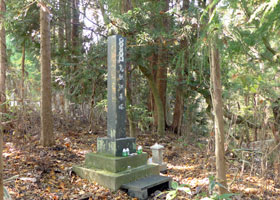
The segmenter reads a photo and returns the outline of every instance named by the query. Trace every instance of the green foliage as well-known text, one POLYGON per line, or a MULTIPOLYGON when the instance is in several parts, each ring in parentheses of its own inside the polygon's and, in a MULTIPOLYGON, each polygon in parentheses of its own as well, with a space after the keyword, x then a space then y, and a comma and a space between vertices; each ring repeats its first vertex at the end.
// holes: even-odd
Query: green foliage
POLYGON ((4 189, 4 200, 12 200, 12 198, 9 193, 6 187, 2 188, 4 189))
POLYGON ((164 192, 163 192, 156 196, 161 196, 161 195, 166 193, 167 194, 166 196, 166 200, 170 200, 175 199, 178 194, 178 191, 182 191, 190 195, 191 195, 191 191, 189 187, 185 187, 188 185, 181 184, 183 185, 179 185, 177 182, 173 181, 172 180, 171 185, 172 190, 164 192))
POLYGON ((143 104, 139 104, 141 105, 131 105, 127 108, 130 109, 131 109, 131 114, 134 116, 132 117, 137 124, 138 128, 140 128, 141 131, 145 131, 149 130, 149 127, 153 120, 151 116, 151 113, 147 111, 147 110, 143 104))
MULTIPOLYGON (((12 198, 9 193, 9 192, 6 187, 3 188, 4 192, 4 200, 12 200, 12 198)), ((3 183, 5 184, 14 180, 19 177, 18 176, 17 174, 16 176, 14 176, 4 180, 3 183)))
POLYGON ((216 181, 214 176, 213 175, 208 177, 209 179, 209 190, 210 194, 213 194, 207 199, 216 200, 231 200, 234 195, 237 195, 233 193, 228 193, 222 194, 220 195, 214 192, 214 189, 217 184, 220 187, 226 188, 223 185, 217 182, 216 181))

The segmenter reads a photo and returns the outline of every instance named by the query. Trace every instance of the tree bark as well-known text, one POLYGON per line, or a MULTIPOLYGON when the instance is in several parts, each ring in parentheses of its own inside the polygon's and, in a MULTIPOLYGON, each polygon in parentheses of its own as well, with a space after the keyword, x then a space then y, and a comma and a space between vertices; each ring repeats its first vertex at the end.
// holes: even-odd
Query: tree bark
POLYGON ((79 0, 72 0, 72 30, 71 34, 72 44, 72 52, 76 55, 78 54, 80 49, 79 38, 79 30, 80 26, 79 19, 79 0))
POLYGON ((90 112, 90 118, 89 116, 90 120, 90 130, 93 131, 94 129, 94 124, 95 126, 94 121, 94 110, 95 102, 96 86, 96 82, 98 81, 93 80, 92 89, 91 103, 90 112))
MULTIPOLYGON (((224 138, 224 130, 223 111, 222 90, 221 83, 221 79, 219 59, 219 51, 214 43, 212 43, 211 46, 211 73, 212 87, 213 91, 212 96, 214 113, 215 129, 215 144, 216 166, 216 173, 217 181, 223 185, 225 187, 227 187, 226 178, 226 165, 225 161, 224 138)), ((219 185, 219 193, 222 194, 227 192, 227 190, 219 185)))
POLYGON ((1 0, 0 7, 0 124, 0 153, 0 200, 3 200, 4 195, 3 176, 3 159, 2 155, 3 151, 3 129, 2 122, 4 118, 3 114, 7 112, 6 105, 6 74, 7 64, 6 43, 6 36, 4 24, 4 13, 6 12, 6 8, 5 1, 1 0))
MULTIPOLYGON (((130 62, 127 62, 126 71, 126 100, 128 109, 127 110, 127 116, 129 124, 129 136, 132 137, 136 137, 136 129, 133 114, 132 108, 133 104, 132 97, 132 91, 130 85, 132 72, 130 62)), ((120 3, 122 3, 121 12, 122 14, 127 13, 130 9, 131 11, 132 7, 131 0, 125 0, 120 3)))
POLYGON ((279 107, 280 103, 280 98, 277 99, 277 100, 273 102, 274 105, 272 109, 273 109, 273 113, 274 119, 272 131, 274 138, 277 144, 280 142, 280 137, 279 133, 280 129, 280 105, 279 107))
MULTIPOLYGON (((217 38, 215 34, 214 39, 211 41, 210 52, 211 65, 210 68, 212 88, 210 89, 214 90, 211 92, 212 96, 212 100, 214 112, 215 132, 215 144, 216 166, 216 177, 217 181, 224 187, 218 186, 219 194, 227 193, 226 170, 225 156, 224 141, 224 132, 223 109, 222 92, 221 81, 221 76, 219 58, 219 51, 215 43, 217 38)), ((211 10, 210 13, 211 16, 211 10)))
MULTIPOLYGON (((58 41, 59 53, 59 57, 63 57, 64 45, 64 26, 65 28, 64 20, 62 16, 64 15, 66 9, 65 8, 66 4, 65 6, 65 0, 59 0, 59 12, 60 16, 59 19, 58 36, 58 41)), ((60 58, 59 61, 61 60, 60 58)))
MULTIPOLYGON (((225 132, 224 131, 223 108, 222 90, 221 81, 221 74, 220 65, 219 50, 215 44, 218 39, 218 35, 214 31, 214 35, 212 40, 210 43, 210 61, 211 59, 210 68, 210 72, 212 88, 212 93, 211 91, 214 114, 215 128, 215 145, 216 167, 216 176, 217 182, 223 186, 218 185, 219 194, 227 193, 226 166, 225 157, 224 140, 224 136, 225 132)), ((212 15, 215 5, 210 11, 210 16, 212 15)), ((212 0, 210 2, 211 5, 212 0)))
POLYGON ((0 12, 0 51, 0 71, 1 69, 0 78, 0 104, 2 113, 6 113, 7 110, 5 102, 6 102, 6 74, 7 64, 6 45, 6 37, 4 23, 4 16, 3 14, 6 10, 5 2, 6 1, 2 0, 1 1, 0 7, 1 5, 0 12))
MULTIPOLYGON (((157 54, 158 54, 157 66, 156 77, 156 86, 158 90, 160 98, 162 102, 163 106, 164 119, 165 123, 165 127, 167 127, 168 126, 166 120, 166 99, 167 79, 167 73, 168 61, 167 63, 168 57, 168 48, 163 44, 166 42, 162 41, 166 38, 159 38, 159 43, 158 50, 157 54)), ((161 20, 161 25, 164 29, 164 32, 168 33, 169 27, 169 21, 168 17, 164 14, 161 20)), ((163 12, 167 12, 169 8, 169 0, 165 0, 165 3, 163 7, 163 12)), ((157 106, 156 109, 158 109, 157 106)), ((161 112, 163 111, 158 111, 161 112)))
POLYGON ((24 87, 25 71, 25 40, 22 45, 22 53, 21 68, 21 77, 22 75, 21 80, 21 97, 22 109, 23 115, 24 113, 24 87))
MULTIPOLYGON (((185 49, 184 56, 184 61, 185 59, 184 66, 179 67, 176 71, 177 75, 177 83, 178 85, 176 87, 176 96, 174 110, 173 117, 173 121, 171 126, 174 133, 177 133, 179 136, 181 133, 181 129, 183 114, 184 108, 183 89, 183 85, 182 83, 184 79, 184 69, 188 67, 188 65, 187 67, 188 62, 185 62, 189 59, 187 58, 188 54, 188 46, 187 48, 188 43, 187 39, 184 39, 181 44, 183 50, 184 49, 185 49)), ((185 11, 189 8, 189 0, 184 0, 183 2, 183 6, 182 10, 185 11)))
POLYGON ((164 135, 165 131, 165 122, 164 113, 164 109, 159 93, 158 89, 156 85, 156 81, 155 81, 153 76, 151 72, 146 68, 141 66, 139 67, 141 71, 144 74, 148 80, 149 85, 151 89, 153 96, 155 105, 157 108, 157 133, 160 135, 164 135))
POLYGON ((65 33, 66 47, 68 51, 70 51, 71 45, 71 28, 72 30, 71 21, 71 2, 72 1, 69 0, 65 1, 65 33))
POLYGON ((182 86, 183 76, 181 72, 179 71, 182 69, 179 69, 177 73, 178 79, 177 78, 178 85, 176 88, 176 96, 174 110, 173 118, 172 127, 173 132, 178 134, 179 135, 181 131, 181 125, 183 114, 184 101, 183 96, 183 90, 182 86))
POLYGON ((166 53, 163 51, 168 51, 166 50, 167 49, 163 50, 163 45, 160 43, 162 42, 161 40, 159 45, 158 52, 158 63, 156 77, 156 85, 160 98, 160 99, 162 102, 163 107, 163 111, 158 111, 158 109, 160 108, 156 107, 157 113, 158 116, 158 112, 163 112, 164 120, 166 125, 166 98, 167 80, 167 63, 164 62, 164 60, 168 58, 166 58, 166 53))
MULTIPOLYGON (((127 97, 126 99, 128 107, 127 111, 127 115, 129 124, 129 133, 130 137, 136 137, 136 129, 134 121, 132 106, 133 106, 132 99, 132 92, 130 84, 131 80, 131 73, 133 72, 129 71, 129 69, 129 67, 126 68, 128 69, 127 71, 126 86, 127 97)), ((129 66, 129 63, 128 63, 128 67, 129 66)))
POLYGON ((40 30, 41 38, 40 42, 41 64, 41 138, 40 138, 42 146, 52 146, 55 142, 53 131, 53 124, 52 107, 51 96, 52 98, 51 91, 51 56, 50 33, 50 27, 49 10, 46 5, 43 1, 41 1, 40 14, 40 30))

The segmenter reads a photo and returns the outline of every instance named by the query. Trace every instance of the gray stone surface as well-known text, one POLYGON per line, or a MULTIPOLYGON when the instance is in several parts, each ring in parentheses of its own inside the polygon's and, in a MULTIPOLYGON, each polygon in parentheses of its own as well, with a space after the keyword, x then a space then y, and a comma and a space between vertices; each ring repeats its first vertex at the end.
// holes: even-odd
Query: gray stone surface
POLYGON ((124 189, 128 190, 129 197, 130 196, 135 197, 139 199, 147 199, 148 197, 148 190, 161 185, 166 184, 168 185, 167 189, 170 188, 171 180, 173 180, 169 177, 157 175, 151 175, 153 176, 146 177, 127 184, 122 185, 121 188, 124 189))
POLYGON ((83 165, 81 166, 73 166, 73 170, 77 175, 90 181, 93 181, 114 191, 118 190, 122 185, 146 177, 159 174, 159 166, 157 165, 146 165, 148 164, 141 166, 124 171, 118 173, 114 173, 103 170, 93 168, 89 168, 83 165))
POLYGON ((97 152, 99 153, 111 155, 116 156, 122 156, 122 152, 124 148, 128 148, 131 154, 136 152, 136 138, 129 137, 116 139, 117 138, 112 138, 106 137, 104 138, 98 138, 97 141, 97 152))
POLYGON ((126 118, 125 100, 126 102, 125 91, 125 79, 126 57, 126 38, 122 37, 119 35, 115 35, 108 38, 108 78, 107 82, 108 92, 108 100, 107 123, 107 134, 109 138, 126 138, 125 128, 126 118))
POLYGON ((163 155, 164 147, 161 145, 156 143, 155 145, 151 146, 152 154, 152 159, 153 163, 160 164, 160 166, 163 162, 163 155))
POLYGON ((102 154, 96 153, 90 153, 86 154, 85 166, 89 168, 103 169, 104 170, 115 173, 124 171, 128 169, 128 166, 132 167, 130 168, 135 168, 141 166, 148 164, 147 163, 148 154, 146 153, 131 155, 127 157, 123 157, 107 156, 102 154))
POLYGON ((150 164, 158 164, 160 168, 160 172, 165 173, 167 172, 167 163, 162 162, 162 164, 154 163, 152 159, 152 158, 153 157, 149 158, 147 163, 150 164))

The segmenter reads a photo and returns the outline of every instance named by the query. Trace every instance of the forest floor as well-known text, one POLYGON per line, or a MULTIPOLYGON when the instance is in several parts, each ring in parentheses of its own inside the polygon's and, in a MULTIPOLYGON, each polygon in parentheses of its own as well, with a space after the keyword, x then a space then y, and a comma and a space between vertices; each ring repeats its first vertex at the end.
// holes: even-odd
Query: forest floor
MULTIPOLYGON (((105 136, 106 134, 102 127, 97 127, 98 130, 93 133, 88 132, 86 127, 81 126, 77 124, 73 124, 68 128, 62 128, 57 130, 55 139, 56 145, 50 148, 42 147, 39 143, 38 129, 36 134, 26 134, 23 136, 15 136, 12 132, 4 134, 4 148, 3 152, 4 162, 4 179, 15 178, 4 184, 13 199, 25 199, 30 200, 41 199, 77 199, 81 200, 94 199, 117 199, 121 200, 130 199, 125 192, 121 191, 113 192, 95 183, 91 183, 78 177, 70 168, 74 165, 84 163, 86 153, 96 150, 96 143, 97 137, 105 136)), ((207 143, 206 138, 198 138, 192 135, 191 140, 186 141, 171 134, 162 137, 152 134, 142 134, 137 137, 137 145, 142 145, 145 152, 148 152, 151 156, 150 146, 157 142, 165 146, 164 160, 168 165, 168 172, 163 176, 168 176, 180 184, 185 184, 192 192, 188 194, 182 191, 178 191, 176 199, 202 199, 206 197, 210 197, 209 185, 211 185, 211 176, 213 177, 215 169, 214 152, 207 150, 207 143)), ((265 175, 257 175, 261 165, 245 165, 242 173, 242 164, 233 158, 227 157, 227 164, 228 171, 227 175, 230 192, 236 194, 233 199, 280 199, 280 183, 275 180, 272 168, 267 170, 265 175)), ((158 199, 166 199, 166 193, 156 198, 158 199)), ((151 199, 156 199, 152 195, 151 199)))

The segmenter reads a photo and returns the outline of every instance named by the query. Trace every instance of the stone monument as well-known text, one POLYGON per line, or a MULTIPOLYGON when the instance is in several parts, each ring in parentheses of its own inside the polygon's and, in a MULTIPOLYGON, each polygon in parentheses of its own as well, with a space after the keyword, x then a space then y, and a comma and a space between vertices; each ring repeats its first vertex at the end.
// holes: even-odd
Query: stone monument
POLYGON ((108 154, 116 156, 121 156, 124 148, 128 148, 131 154, 136 152, 136 138, 126 137, 126 108, 125 104, 126 99, 125 94, 125 75, 126 61, 125 57, 126 53, 126 39, 118 35, 116 36, 109 37, 108 42, 108 78, 107 82, 108 94, 107 128, 107 137, 103 138, 98 138, 97 145, 97 151, 100 153, 108 154))
POLYGON ((126 137, 126 110, 125 101, 126 97, 125 88, 126 53, 126 39, 119 35, 109 36, 108 43, 108 79, 107 83, 108 91, 107 131, 107 137, 97 139, 97 153, 88 153, 85 159, 85 163, 81 165, 73 166, 74 172, 83 178, 96 182, 114 191, 118 190, 123 185, 150 176, 159 174, 159 165, 155 164, 147 164, 148 153, 136 154, 136 138, 126 137), (123 149, 129 149, 130 155, 126 157, 122 157, 123 149))

